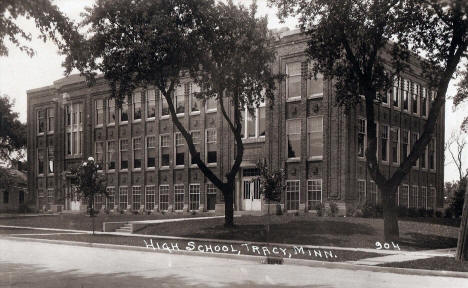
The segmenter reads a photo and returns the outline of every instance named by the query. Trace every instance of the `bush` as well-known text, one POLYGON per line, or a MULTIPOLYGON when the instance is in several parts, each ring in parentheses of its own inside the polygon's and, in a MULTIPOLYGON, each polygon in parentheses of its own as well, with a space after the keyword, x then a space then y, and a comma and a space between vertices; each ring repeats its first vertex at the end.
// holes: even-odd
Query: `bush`
POLYGON ((442 212, 438 210, 435 212, 435 216, 438 218, 442 218, 442 212))
POLYGON ((407 207, 399 206, 398 209, 398 216, 401 217, 407 217, 408 215, 408 209, 407 207))
POLYGON ((434 210, 432 209, 427 209, 426 212, 427 217, 433 217, 434 215, 434 210))
POLYGON ((408 208, 407 212, 407 216, 410 217, 416 217, 418 216, 418 212, 416 208, 412 207, 408 208))
POLYGON ((31 211, 31 210, 27 205, 23 203, 24 204, 20 204, 17 209, 17 212, 20 213, 30 213, 31 211))
POLYGON ((317 216, 322 217, 324 216, 325 212, 325 207, 324 203, 320 202, 321 203, 316 203, 314 207, 314 210, 318 211, 317 212, 317 216))
POLYGON ((339 209, 337 204, 335 202, 331 201, 329 202, 330 210, 330 215, 333 217, 337 216, 338 214, 339 209))
POLYGON ((191 215, 196 215, 196 211, 192 210, 191 213, 191 215))
POLYGON ((378 203, 375 207, 376 214, 375 216, 380 218, 383 217, 383 206, 379 204, 378 203))
POLYGON ((427 213, 425 208, 420 208, 417 210, 418 216, 419 217, 426 217, 426 215, 427 213))
POLYGON ((466 183, 466 179, 464 179, 457 184, 458 186, 456 190, 454 195, 451 198, 450 208, 452 209, 453 215, 457 218, 461 217, 462 215, 463 207, 464 203, 464 199, 466 183))
POLYGON ((448 208, 445 208, 444 213, 444 217, 447 218, 452 219, 453 217, 453 212, 451 208, 450 207, 446 207, 448 208))
POLYGON ((374 204, 368 201, 366 201, 361 208, 362 213, 362 217, 366 218, 375 217, 376 215, 376 208, 374 204))

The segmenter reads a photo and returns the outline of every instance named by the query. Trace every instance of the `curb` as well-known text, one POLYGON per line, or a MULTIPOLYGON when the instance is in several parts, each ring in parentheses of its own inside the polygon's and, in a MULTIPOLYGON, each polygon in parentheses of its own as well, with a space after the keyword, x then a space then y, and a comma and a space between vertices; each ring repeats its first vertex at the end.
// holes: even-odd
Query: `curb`
MULTIPOLYGON (((144 252, 163 253, 168 254, 194 256, 222 258, 231 259, 235 259, 259 263, 266 263, 267 257, 262 256, 244 255, 217 253, 205 253, 197 251, 175 250, 171 252, 161 249, 150 249, 145 247, 111 244, 58 240, 31 238, 26 238, 11 236, 6 236, 4 238, 16 241, 31 242, 29 241, 52 244, 76 246, 96 248, 101 248, 144 252)), ((402 268, 375 266, 352 264, 348 263, 332 262, 299 259, 283 258, 284 264, 289 265, 307 266, 310 267, 354 270, 389 273, 408 275, 433 276, 464 278, 468 278, 468 272, 445 271, 418 269, 402 268)))

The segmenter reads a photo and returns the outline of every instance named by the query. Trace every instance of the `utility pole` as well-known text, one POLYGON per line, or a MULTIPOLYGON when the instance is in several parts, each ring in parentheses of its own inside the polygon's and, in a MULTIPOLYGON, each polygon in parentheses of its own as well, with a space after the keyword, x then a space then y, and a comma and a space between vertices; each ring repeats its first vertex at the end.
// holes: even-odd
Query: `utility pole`
POLYGON ((457 247, 456 260, 459 261, 463 262, 468 260, 468 183, 466 184, 465 191, 464 204, 463 209, 460 228, 459 230, 459 234, 457 247))

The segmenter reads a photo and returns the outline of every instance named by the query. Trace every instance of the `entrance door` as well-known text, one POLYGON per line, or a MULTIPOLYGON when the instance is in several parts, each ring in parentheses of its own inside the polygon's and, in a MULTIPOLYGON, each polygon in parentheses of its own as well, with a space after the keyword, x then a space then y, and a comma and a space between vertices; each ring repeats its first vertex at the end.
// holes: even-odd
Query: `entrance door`
POLYGON ((261 209, 260 190, 260 184, 258 180, 251 181, 253 180, 251 179, 243 179, 242 204, 242 206, 243 210, 250 211, 260 211, 261 209))

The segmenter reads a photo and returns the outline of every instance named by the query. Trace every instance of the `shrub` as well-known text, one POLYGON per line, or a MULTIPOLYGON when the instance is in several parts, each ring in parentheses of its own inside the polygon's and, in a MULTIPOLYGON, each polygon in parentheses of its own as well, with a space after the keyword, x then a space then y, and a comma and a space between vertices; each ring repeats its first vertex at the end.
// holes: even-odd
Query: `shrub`
POLYGON ((299 216, 299 212, 297 210, 294 214, 294 216, 299 216))
POLYGON ((192 210, 191 213, 191 215, 196 215, 196 211, 192 210))
POLYGON ((420 208, 417 210, 418 216, 419 217, 426 217, 426 209, 422 208, 420 208))
POLYGON ((330 214, 332 217, 336 217, 338 214, 339 210, 338 206, 335 202, 331 201, 329 202, 330 210, 330 214))
POLYGON ((448 208, 445 208, 444 212, 444 216, 445 218, 449 218, 449 219, 453 218, 453 212, 451 208, 450 207, 446 207, 448 208))
POLYGON ((325 207, 324 203, 320 202, 321 203, 316 203, 314 207, 314 210, 318 211, 317 212, 317 216, 321 217, 324 216, 325 212, 325 207))
POLYGON ((463 215, 462 214, 464 202, 464 198, 466 185, 466 179, 464 179, 457 184, 457 188, 454 194, 451 198, 450 208, 451 208, 453 213, 456 218, 458 218, 463 215))
POLYGON ((403 206, 399 206, 398 209, 398 216, 401 217, 407 217, 408 215, 408 208, 403 206))
POLYGON ((435 210, 435 215, 437 218, 441 218, 442 216, 442 212, 438 210, 436 212, 435 210))
POLYGON ((24 204, 20 204, 17 209, 17 212, 20 213, 28 213, 32 211, 30 209, 26 204, 22 203, 24 204))
POLYGON ((346 216, 354 216, 356 209, 352 208, 354 207, 350 207, 346 209, 346 216))
POLYGON ((434 215, 434 210, 432 209, 427 209, 426 212, 427 217, 433 217, 434 215))
POLYGON ((407 216, 410 217, 416 217, 418 216, 418 212, 416 208, 412 207, 408 208, 407 212, 407 216))
POLYGON ((383 206, 381 204, 377 204, 375 207, 376 214, 375 216, 380 218, 383 217, 383 206))
POLYGON ((374 204, 374 203, 367 201, 362 205, 361 209, 362 213, 362 217, 366 218, 375 217, 376 215, 376 208, 374 204))

